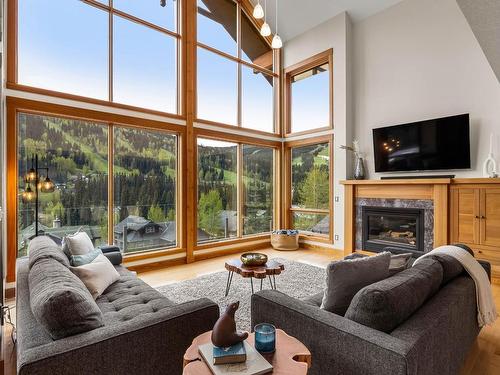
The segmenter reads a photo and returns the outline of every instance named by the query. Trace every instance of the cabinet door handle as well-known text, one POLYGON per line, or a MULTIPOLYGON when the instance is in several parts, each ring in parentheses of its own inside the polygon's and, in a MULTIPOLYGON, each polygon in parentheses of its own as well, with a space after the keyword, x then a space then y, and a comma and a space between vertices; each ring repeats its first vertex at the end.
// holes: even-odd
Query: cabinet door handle
POLYGON ((482 219, 486 219, 486 217, 484 216, 479 217, 482 219))
POLYGON ((477 253, 482 254, 482 251, 480 250, 477 251, 479 252, 477 253))
POLYGON ((477 214, 475 217, 476 219, 480 219, 480 218, 477 214))

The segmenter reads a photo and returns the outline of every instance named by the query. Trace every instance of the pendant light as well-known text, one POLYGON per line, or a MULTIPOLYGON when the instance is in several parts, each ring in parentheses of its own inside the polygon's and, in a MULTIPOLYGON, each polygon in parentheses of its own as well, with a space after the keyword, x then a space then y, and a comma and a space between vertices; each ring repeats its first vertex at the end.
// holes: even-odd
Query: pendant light
POLYGON ((272 43, 272 48, 275 49, 280 49, 282 46, 282 41, 279 35, 278 34, 278 0, 276 0, 275 19, 276 23, 275 24, 276 28, 276 32, 273 38, 272 43))
POLYGON ((262 19, 264 16, 264 10, 260 3, 260 0, 258 0, 258 4, 254 7, 253 13, 253 17, 256 19, 262 19))
POLYGON ((271 35, 271 30, 269 25, 267 22, 267 0, 265 0, 265 9, 264 18, 265 16, 264 22, 261 28, 260 32, 262 36, 266 37, 271 35))

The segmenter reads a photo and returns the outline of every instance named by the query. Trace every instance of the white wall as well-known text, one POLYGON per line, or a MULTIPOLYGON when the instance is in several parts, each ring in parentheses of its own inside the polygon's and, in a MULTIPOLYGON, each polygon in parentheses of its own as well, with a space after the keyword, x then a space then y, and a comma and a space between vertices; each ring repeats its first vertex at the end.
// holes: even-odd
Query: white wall
POLYGON ((471 149, 472 169, 468 171, 456 171, 451 173, 464 177, 479 177, 482 173, 482 164, 488 153, 490 132, 496 132, 497 138, 496 157, 500 163, 500 84, 466 21, 455 0, 406 0, 382 12, 355 24, 353 32, 354 60, 355 137, 359 138, 367 157, 367 164, 371 179, 381 177, 374 170, 373 161, 372 128, 455 114, 471 113, 471 149))
POLYGON ((351 72, 351 22, 349 17, 345 12, 287 42, 284 47, 283 64, 285 68, 333 47, 333 59, 334 93, 333 97, 334 115, 334 196, 340 197, 339 202, 334 202, 334 235, 338 235, 338 239, 334 243, 334 247, 343 249, 343 217, 344 213, 343 194, 343 187, 338 181, 347 178, 350 163, 347 159, 344 151, 339 150, 339 146, 352 140, 352 127, 351 72))

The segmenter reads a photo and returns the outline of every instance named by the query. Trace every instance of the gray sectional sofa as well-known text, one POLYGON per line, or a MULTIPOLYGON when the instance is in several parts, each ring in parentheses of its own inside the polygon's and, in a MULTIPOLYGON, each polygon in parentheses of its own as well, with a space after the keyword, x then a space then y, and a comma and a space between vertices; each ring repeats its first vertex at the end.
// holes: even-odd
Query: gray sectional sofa
MULTIPOLYGON (((93 374, 181 374, 183 354, 194 337, 212 328, 219 315, 219 309, 216 304, 207 299, 178 304, 172 302, 141 280, 136 275, 120 265, 115 266, 120 275, 120 279, 109 287, 95 302, 103 325, 98 328, 59 339, 55 339, 35 317, 31 306, 39 302, 30 300, 30 284, 33 288, 38 281, 48 283, 50 278, 51 288, 60 288, 68 290, 75 286, 67 284, 71 277, 68 263, 59 255, 64 253, 47 237, 39 237, 30 242, 30 257, 17 259, 17 372, 22 375, 93 374)), ((31 296, 35 301, 39 296, 31 296)))
MULTIPOLYGON (((345 317, 320 309, 323 293, 299 301, 278 291, 270 290, 261 291, 252 296, 252 326, 262 322, 269 322, 302 341, 312 353, 312 366, 309 375, 339 374, 388 375, 435 375, 458 374, 467 354, 480 331, 477 320, 475 284, 457 261, 450 257, 432 260, 430 256, 425 262, 360 290, 353 299, 345 317), (370 328, 382 324, 388 328, 382 330, 370 328), (390 318, 392 314, 397 325, 392 328, 390 318), (427 292, 418 288, 427 284, 427 292), (423 304, 415 304, 424 295, 423 304), (406 312, 407 316, 400 316, 406 312)), ((489 264, 481 262, 489 274, 489 264)))

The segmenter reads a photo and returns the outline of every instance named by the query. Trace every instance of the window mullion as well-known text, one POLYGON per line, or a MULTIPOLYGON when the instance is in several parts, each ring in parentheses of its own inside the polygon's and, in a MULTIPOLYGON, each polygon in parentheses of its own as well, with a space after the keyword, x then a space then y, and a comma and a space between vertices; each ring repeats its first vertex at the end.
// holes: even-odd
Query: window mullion
POLYGON ((237 208, 237 214, 238 230, 237 234, 238 238, 243 236, 243 220, 244 216, 243 212, 244 208, 243 185, 243 145, 240 143, 238 143, 237 148, 237 208))
POLYGON ((109 74, 108 79, 109 101, 113 103, 113 20, 114 16, 113 9, 113 0, 109 0, 110 9, 109 14, 109 20, 108 43, 108 61, 109 59, 108 74, 109 74))
POLYGON ((114 170, 113 172, 114 164, 114 126, 111 122, 108 127, 108 235, 108 244, 114 244, 114 181, 114 170))

